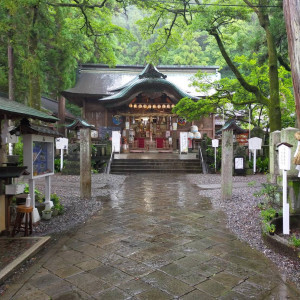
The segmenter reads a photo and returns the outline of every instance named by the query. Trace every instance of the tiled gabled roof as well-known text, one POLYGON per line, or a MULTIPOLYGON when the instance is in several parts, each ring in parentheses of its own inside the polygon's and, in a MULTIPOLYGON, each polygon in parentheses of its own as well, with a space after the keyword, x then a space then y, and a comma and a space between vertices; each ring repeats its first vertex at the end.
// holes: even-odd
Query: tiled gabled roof
POLYGON ((0 115, 7 115, 7 118, 21 118, 25 117, 29 118, 36 119, 48 122, 55 122, 59 120, 55 117, 49 115, 45 113, 17 102, 15 101, 11 101, 4 97, 0 96, 0 115))

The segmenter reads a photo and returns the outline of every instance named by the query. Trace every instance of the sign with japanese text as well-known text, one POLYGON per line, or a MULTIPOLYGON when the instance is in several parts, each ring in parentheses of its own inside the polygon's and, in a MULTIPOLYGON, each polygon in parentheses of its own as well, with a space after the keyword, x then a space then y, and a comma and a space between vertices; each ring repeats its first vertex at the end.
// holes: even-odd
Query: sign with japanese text
POLYGON ((188 133, 186 132, 180 132, 180 153, 187 153, 188 151, 188 133))
POLYGON ((261 150, 262 143, 262 139, 257 137, 252 137, 254 138, 251 138, 248 140, 249 144, 249 149, 252 150, 261 150))
POLYGON ((291 166, 291 148, 285 144, 280 144, 278 148, 279 154, 278 159, 279 165, 279 169, 284 170, 290 170, 291 166))

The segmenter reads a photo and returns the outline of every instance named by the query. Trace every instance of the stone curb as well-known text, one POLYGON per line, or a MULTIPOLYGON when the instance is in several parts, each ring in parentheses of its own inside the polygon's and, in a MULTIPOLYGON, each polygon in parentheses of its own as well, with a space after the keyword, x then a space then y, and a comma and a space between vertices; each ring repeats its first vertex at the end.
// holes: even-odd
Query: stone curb
POLYGON ((1 283, 11 275, 25 260, 31 257, 39 251, 41 247, 47 243, 50 239, 49 235, 44 237, 25 237, 21 239, 39 239, 39 241, 33 245, 27 250, 19 256, 9 264, 1 270, 0 271, 0 283, 1 283))

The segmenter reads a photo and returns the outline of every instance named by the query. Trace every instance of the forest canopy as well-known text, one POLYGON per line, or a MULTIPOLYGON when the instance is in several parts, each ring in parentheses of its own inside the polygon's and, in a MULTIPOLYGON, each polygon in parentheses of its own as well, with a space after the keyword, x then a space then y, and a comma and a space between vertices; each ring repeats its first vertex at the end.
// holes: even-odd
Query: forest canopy
MULTIPOLYGON (((182 0, 170 1, 148 0, 101 0, 1 0, 0 5, 0 92, 7 92, 13 89, 14 98, 39 109, 41 94, 57 99, 61 91, 73 86, 75 82, 77 65, 88 62, 107 64, 111 66, 118 64, 143 64, 150 62, 157 64, 180 65, 219 65, 222 76, 221 81, 213 83, 218 93, 204 101, 194 103, 198 115, 207 113, 224 111, 229 107, 239 111, 250 112, 253 124, 270 127, 271 131, 293 124, 295 117, 285 26, 281 0, 213 0, 182 0), (9 81, 9 71, 13 65, 13 82, 9 81), (13 54, 11 61, 8 54, 10 48, 13 54)), ((203 89, 206 83, 200 73, 192 84, 203 89)), ((177 114, 186 115, 190 112, 184 109, 184 100, 174 109, 177 114)))

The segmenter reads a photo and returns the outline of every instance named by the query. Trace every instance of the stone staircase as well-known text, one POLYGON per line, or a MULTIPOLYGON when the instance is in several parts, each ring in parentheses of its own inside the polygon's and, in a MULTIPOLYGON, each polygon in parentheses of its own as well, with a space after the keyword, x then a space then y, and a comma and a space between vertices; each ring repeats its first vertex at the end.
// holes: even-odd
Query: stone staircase
POLYGON ((158 172, 161 173, 202 173, 202 169, 200 163, 198 159, 181 159, 183 160, 177 159, 114 159, 111 165, 111 174, 117 174, 140 173, 158 172))

